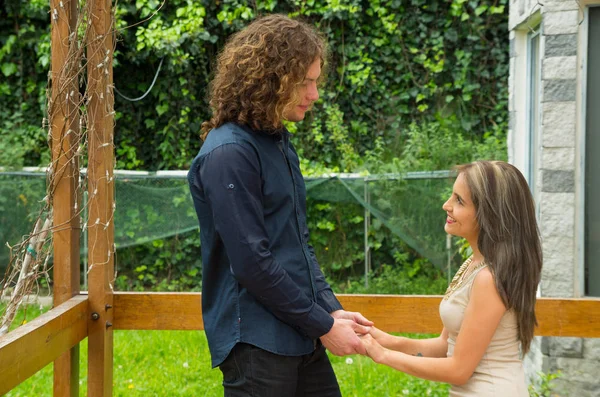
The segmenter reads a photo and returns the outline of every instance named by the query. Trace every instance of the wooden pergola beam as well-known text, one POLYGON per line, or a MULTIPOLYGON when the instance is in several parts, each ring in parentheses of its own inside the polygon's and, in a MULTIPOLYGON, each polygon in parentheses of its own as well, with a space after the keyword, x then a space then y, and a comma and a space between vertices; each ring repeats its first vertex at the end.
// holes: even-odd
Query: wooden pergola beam
POLYGON ((113 80, 113 13, 111 0, 88 0, 86 5, 90 11, 87 50, 87 91, 89 103, 87 108, 88 122, 88 204, 89 208, 88 229, 88 275, 90 316, 88 324, 88 397, 112 397, 113 381, 113 292, 115 247, 114 242, 114 139, 113 135, 114 111, 113 80))
MULTIPOLYGON (((82 208, 78 205, 79 166, 76 154, 80 134, 78 105, 80 100, 78 81, 78 63, 75 56, 76 42, 71 34, 75 31, 78 14, 78 0, 50 0, 51 42, 51 95, 49 113, 53 167, 49 188, 52 193, 53 235, 54 275, 53 300, 55 308, 79 293, 80 287, 80 263, 79 259, 80 241, 80 223, 76 208, 82 208)), ((54 364, 53 394, 57 397, 75 397, 79 395, 79 344, 57 358, 54 364)))
POLYGON ((86 296, 80 295, 70 299, 59 306, 45 313, 28 323, 19 327, 0 338, 0 395, 3 395, 22 382, 75 346, 87 336, 87 322, 88 304, 86 296))
MULTIPOLYGON (((117 292, 114 296, 115 309, 114 320, 114 329, 133 330, 202 330, 201 293, 139 293, 117 292)), ((361 295, 337 295, 346 310, 358 311, 374 322, 380 328, 389 332, 430 333, 441 333, 442 325, 439 314, 439 306, 442 296, 361 295)), ((600 299, 538 298, 536 309, 539 325, 536 329, 536 336, 560 336, 600 338, 600 299)))

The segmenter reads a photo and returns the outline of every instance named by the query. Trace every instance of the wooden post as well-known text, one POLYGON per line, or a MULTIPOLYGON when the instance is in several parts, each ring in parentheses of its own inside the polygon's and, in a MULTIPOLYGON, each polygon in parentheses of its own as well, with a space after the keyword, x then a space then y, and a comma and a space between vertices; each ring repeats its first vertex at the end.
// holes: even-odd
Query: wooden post
MULTIPOLYGON (((50 0, 51 33, 51 100, 49 106, 52 160, 52 172, 49 179, 52 201, 53 227, 54 273, 53 302, 55 307, 65 302, 80 292, 80 263, 79 259, 80 247, 80 224, 77 209, 79 201, 77 191, 79 180, 79 164, 75 154, 80 133, 78 103, 80 98, 77 83, 77 64, 74 54, 76 47, 72 34, 75 30, 78 12, 77 0, 50 0)), ((74 397, 79 395, 79 343, 54 360, 54 373, 53 392, 54 396, 67 396, 74 397)))
POLYGON ((114 280, 114 176, 113 172, 114 152, 113 127, 114 101, 112 85, 113 36, 113 18, 111 0, 88 0, 90 27, 87 46, 88 100, 88 198, 89 206, 88 229, 88 274, 90 319, 88 325, 88 397, 112 396, 113 378, 113 292, 112 288, 114 280))

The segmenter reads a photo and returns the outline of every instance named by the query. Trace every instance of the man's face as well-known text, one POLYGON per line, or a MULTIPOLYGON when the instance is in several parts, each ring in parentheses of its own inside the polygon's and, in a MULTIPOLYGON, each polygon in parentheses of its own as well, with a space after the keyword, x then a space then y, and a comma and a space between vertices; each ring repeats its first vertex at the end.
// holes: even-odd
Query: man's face
POLYGON ((297 88, 297 96, 298 100, 285 109, 283 116, 286 121, 297 122, 303 120, 306 112, 310 109, 313 103, 318 100, 319 96, 317 85, 317 81, 321 73, 320 59, 317 58, 309 67, 304 80, 297 88))

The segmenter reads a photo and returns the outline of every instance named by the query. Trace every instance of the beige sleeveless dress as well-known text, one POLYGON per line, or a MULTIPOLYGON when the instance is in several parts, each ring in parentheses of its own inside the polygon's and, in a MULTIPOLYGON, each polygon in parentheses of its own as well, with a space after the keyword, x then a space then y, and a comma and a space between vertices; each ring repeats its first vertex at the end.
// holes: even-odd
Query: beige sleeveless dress
MULTIPOLYGON (((525 380, 523 365, 520 356, 520 343, 518 339, 517 320, 515 314, 511 311, 506 311, 485 353, 468 382, 461 386, 451 385, 450 397, 476 396, 481 397, 529 397, 528 391, 525 380)), ((469 299, 474 278, 485 265, 464 278, 459 284, 455 290, 448 293, 440 305, 440 315, 443 323, 448 332, 448 358, 453 355, 455 345, 469 299)))

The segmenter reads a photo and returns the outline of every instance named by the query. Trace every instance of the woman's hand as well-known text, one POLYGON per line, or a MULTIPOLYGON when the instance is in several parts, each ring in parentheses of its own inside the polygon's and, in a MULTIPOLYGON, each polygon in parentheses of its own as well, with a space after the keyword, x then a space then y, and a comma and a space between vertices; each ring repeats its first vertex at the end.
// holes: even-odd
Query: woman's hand
POLYGON ((388 350, 381 346, 376 339, 371 336, 371 334, 366 334, 359 337, 365 348, 367 356, 377 363, 383 363, 385 357, 388 351, 388 350))
POLYGON ((379 344, 383 345, 387 344, 385 342, 389 339, 391 335, 373 326, 372 328, 371 326, 369 333, 379 344))

